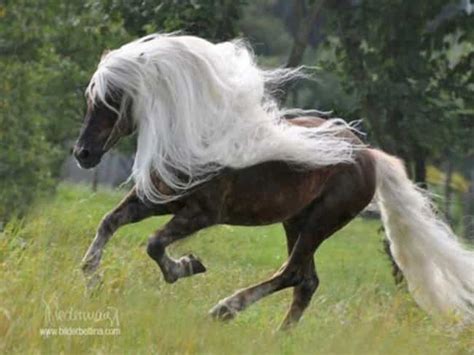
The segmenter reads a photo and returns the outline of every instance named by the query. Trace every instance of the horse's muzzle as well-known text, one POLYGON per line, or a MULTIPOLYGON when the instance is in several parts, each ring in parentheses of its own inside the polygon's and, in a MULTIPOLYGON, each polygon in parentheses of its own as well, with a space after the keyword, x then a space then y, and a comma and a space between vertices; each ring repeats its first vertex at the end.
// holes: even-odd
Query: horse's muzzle
POLYGON ((80 166, 81 168, 88 169, 92 168, 96 166, 100 163, 102 155, 102 153, 96 152, 94 152, 82 146, 80 146, 76 145, 73 150, 73 154, 76 160, 80 166))

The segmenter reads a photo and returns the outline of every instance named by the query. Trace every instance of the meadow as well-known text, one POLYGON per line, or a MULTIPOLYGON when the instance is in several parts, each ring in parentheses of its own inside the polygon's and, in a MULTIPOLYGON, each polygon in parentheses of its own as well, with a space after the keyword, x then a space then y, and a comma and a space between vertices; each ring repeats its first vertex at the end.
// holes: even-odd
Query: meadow
POLYGON ((149 234, 166 222, 167 217, 154 218, 122 228, 113 238, 106 249, 101 268, 104 284, 93 293, 87 293, 79 265, 102 216, 120 200, 125 192, 104 190, 94 193, 85 187, 61 185, 55 197, 37 204, 27 218, 9 223, 0 234, 0 353, 129 354, 451 354, 474 354, 474 329, 448 320, 434 319, 418 308, 404 287, 396 287, 390 274, 390 264, 382 249, 379 221, 358 218, 323 244, 316 254, 317 269, 321 283, 312 303, 299 325, 288 333, 275 332, 291 300, 291 290, 286 290, 266 298, 239 315, 234 321, 226 323, 215 322, 206 314, 214 304, 237 289, 248 286, 269 276, 286 260, 286 247, 282 228, 278 225, 258 228, 219 226, 211 228, 172 246, 168 251, 175 257, 191 252, 200 257, 208 269, 206 273, 183 279, 172 285, 166 284, 154 262, 146 255, 145 246, 149 234), (56 330, 79 329, 115 329, 115 335, 75 335, 50 333, 56 330))

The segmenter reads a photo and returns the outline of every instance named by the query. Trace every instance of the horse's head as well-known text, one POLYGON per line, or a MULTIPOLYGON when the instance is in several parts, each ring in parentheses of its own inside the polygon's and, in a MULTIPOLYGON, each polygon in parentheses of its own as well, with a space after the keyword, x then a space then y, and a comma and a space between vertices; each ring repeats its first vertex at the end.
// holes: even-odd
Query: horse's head
POLYGON ((121 92, 115 92, 107 96, 102 100, 98 99, 92 100, 89 96, 87 100, 87 110, 80 133, 73 150, 73 153, 80 166, 87 169, 92 168, 98 165, 103 155, 122 137, 131 134, 135 128, 131 117, 130 104, 123 105, 121 92))

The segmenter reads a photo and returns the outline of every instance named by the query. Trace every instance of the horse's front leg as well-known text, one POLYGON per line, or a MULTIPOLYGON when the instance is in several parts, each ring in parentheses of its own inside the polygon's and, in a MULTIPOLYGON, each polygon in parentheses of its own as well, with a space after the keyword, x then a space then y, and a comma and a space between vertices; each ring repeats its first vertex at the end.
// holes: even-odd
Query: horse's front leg
POLYGON ((191 255, 184 256, 176 260, 167 255, 166 251, 166 247, 176 241, 184 238, 199 230, 215 224, 215 219, 209 213, 204 211, 197 205, 187 205, 174 216, 170 222, 166 224, 163 228, 154 233, 149 239, 147 250, 148 255, 158 264, 163 274, 165 281, 171 284, 181 278, 190 276, 207 271, 204 266, 195 256, 191 255))
POLYGON ((101 257, 105 246, 111 237, 119 227, 131 223, 137 222, 154 215, 167 214, 168 212, 164 206, 154 205, 148 205, 139 199, 134 188, 129 193, 120 203, 117 207, 106 215, 102 220, 99 226, 95 237, 84 257, 82 261, 82 269, 84 273, 88 278, 94 275, 100 263, 101 257))

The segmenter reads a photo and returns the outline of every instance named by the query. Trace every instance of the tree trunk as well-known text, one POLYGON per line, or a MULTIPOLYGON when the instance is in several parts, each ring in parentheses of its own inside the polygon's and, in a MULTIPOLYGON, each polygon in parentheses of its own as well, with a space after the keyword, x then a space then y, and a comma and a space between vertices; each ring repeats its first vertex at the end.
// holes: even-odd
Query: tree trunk
POLYGON ((444 210, 447 221, 452 222, 451 209, 452 191, 451 187, 453 170, 453 165, 451 159, 450 160, 448 156, 448 160, 446 162, 445 180, 444 183, 444 210))
POLYGON ((464 237, 470 242, 474 243, 474 168, 471 168, 470 173, 470 180, 469 189, 465 196, 464 201, 465 199, 463 214, 464 233, 464 237))
MULTIPOLYGON (((302 59, 307 46, 313 25, 323 5, 325 0, 316 0, 309 10, 307 16, 304 16, 305 9, 304 0, 294 0, 294 13, 296 17, 296 20, 299 24, 294 37, 294 41, 285 68, 292 68, 301 65, 302 59)), ((283 84, 276 96, 279 102, 281 103, 285 102, 288 94, 288 90, 291 84, 287 82, 288 83, 283 84)))
POLYGON ((420 150, 415 151, 414 164, 414 177, 415 181, 419 187, 426 189, 427 188, 426 173, 426 157, 424 153, 420 150))
MULTIPOLYGON (((303 18, 301 17, 300 23, 297 31, 295 35, 293 46, 287 61, 286 67, 295 67, 301 64, 303 57, 305 51, 307 46, 313 25, 316 19, 319 14, 323 4, 324 4, 324 0, 318 0, 320 1, 315 1, 311 8, 310 8, 307 16, 303 18)), ((304 0, 295 0, 295 8, 299 9, 298 13, 302 14, 304 7, 304 0)))

